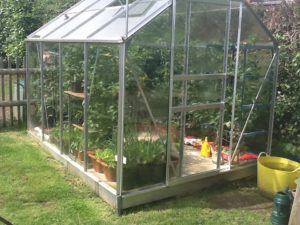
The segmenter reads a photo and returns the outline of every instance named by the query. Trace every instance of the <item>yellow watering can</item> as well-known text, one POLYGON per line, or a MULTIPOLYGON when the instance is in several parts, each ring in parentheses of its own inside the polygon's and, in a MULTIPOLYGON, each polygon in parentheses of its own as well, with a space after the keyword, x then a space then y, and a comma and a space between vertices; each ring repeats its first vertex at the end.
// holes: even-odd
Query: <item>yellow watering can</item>
POLYGON ((211 153, 210 146, 208 142, 207 137, 205 137, 205 141, 202 143, 201 150, 201 156, 206 157, 211 157, 211 153))

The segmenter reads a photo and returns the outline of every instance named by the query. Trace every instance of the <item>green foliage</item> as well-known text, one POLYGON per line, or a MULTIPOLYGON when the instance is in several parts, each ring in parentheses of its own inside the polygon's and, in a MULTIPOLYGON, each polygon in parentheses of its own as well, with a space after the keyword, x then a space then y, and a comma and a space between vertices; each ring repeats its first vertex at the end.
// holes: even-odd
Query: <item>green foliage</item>
MULTIPOLYGON (((287 140, 294 144, 299 145, 300 131, 300 109, 300 95, 299 97, 300 89, 300 52, 295 49, 291 49, 285 46, 281 46, 281 63, 279 69, 279 75, 277 97, 276 111, 275 122, 275 134, 283 139, 287 140)), ((276 37, 280 40, 285 37, 279 35, 276 37)))
POLYGON ((83 151, 83 145, 82 147, 83 139, 83 133, 80 129, 74 128, 70 128, 69 136, 70 140, 70 148, 71 152, 78 151, 83 151))
POLYGON ((116 168, 117 163, 115 159, 116 151, 114 149, 108 148, 106 148, 102 150, 98 149, 96 151, 96 158, 101 160, 105 163, 110 167, 112 168, 116 168))
POLYGON ((88 120, 88 127, 90 132, 93 132, 90 136, 90 144, 94 147, 107 147, 107 142, 110 141, 116 144, 115 137, 116 139, 116 131, 118 115, 118 96, 119 88, 118 77, 119 73, 118 68, 118 48, 111 46, 93 45, 95 46, 90 46, 89 71, 90 76, 89 79, 89 84, 88 90, 90 98, 89 97, 88 120))
POLYGON ((274 139, 273 141, 272 148, 272 155, 283 157, 289 157, 287 158, 293 157, 293 159, 300 159, 300 147, 291 143, 285 142, 281 139, 282 140, 278 140, 274 139))
POLYGON ((24 41, 27 35, 28 35, 48 21, 53 18, 65 9, 76 2, 78 0, 67 0, 63 1, 57 0, 6 0, 4 1, 0 1, 0 56, 8 56, 19 57, 25 55, 25 48, 24 41))
MULTIPOLYGON (((300 155, 300 150, 292 146, 299 146, 300 142, 300 128, 299 124, 300 118, 300 94, 299 96, 300 88, 300 54, 299 47, 300 40, 299 34, 300 30, 298 24, 300 16, 299 9, 299 1, 289 1, 284 3, 280 4, 275 7, 259 7, 263 12, 263 17, 264 21, 268 27, 273 33, 279 44, 280 48, 280 60, 277 87, 277 98, 275 111, 274 136, 281 143, 289 143, 289 145, 283 144, 285 145, 280 147, 285 151, 295 155, 300 155)), ((275 141, 273 145, 275 149, 277 144, 275 141)))
POLYGON ((139 140, 136 133, 131 132, 127 132, 127 135, 124 148, 124 155, 126 156, 127 160, 127 167, 132 167, 137 165, 138 164, 144 164, 157 163, 164 162, 165 160, 166 149, 166 145, 161 138, 154 140, 154 137, 149 136, 147 139, 143 140, 139 140))
POLYGON ((60 127, 58 126, 54 127, 50 130, 49 134, 52 141, 53 138, 54 141, 58 141, 60 136, 60 127))

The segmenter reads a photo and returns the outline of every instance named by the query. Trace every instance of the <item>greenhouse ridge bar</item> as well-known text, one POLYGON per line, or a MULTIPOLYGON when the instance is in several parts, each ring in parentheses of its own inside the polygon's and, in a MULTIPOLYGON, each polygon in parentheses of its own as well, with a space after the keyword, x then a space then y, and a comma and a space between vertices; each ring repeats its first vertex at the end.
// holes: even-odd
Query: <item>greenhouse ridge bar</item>
POLYGON ((83 0, 78 3, 30 35, 26 41, 27 72, 28 120, 29 133, 38 139, 53 156, 64 163, 70 171, 77 174, 101 197, 119 210, 195 190, 220 182, 235 180, 255 174, 257 157, 260 152, 271 152, 271 148, 278 65, 278 44, 247 3, 243 1, 215 0, 211 1, 195 0, 123 0, 83 0))

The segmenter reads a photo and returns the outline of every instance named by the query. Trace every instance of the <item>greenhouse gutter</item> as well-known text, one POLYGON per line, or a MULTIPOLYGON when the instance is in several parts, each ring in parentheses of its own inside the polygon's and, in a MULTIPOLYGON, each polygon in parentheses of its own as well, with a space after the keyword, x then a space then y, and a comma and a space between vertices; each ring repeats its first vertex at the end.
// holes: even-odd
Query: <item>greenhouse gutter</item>
POLYGON ((168 185, 164 184, 153 185, 152 187, 147 187, 147 189, 134 190, 134 192, 126 192, 118 196, 116 190, 104 182, 102 182, 90 172, 85 172, 83 166, 81 166, 66 155, 62 154, 58 148, 46 141, 42 141, 39 136, 34 133, 35 132, 28 131, 29 135, 39 140, 44 150, 48 152, 57 160, 61 162, 66 167, 67 171, 81 178, 86 185, 94 192, 105 201, 120 212, 124 209, 159 200, 187 193, 199 191, 202 189, 213 185, 236 180, 247 177, 256 176, 256 162, 241 166, 234 167, 230 170, 224 171, 214 170, 207 173, 203 173, 169 180, 168 185))
POLYGON ((116 39, 110 38, 108 38, 104 40, 97 39, 99 40, 93 39, 56 39, 44 39, 32 38, 28 38, 24 41, 27 42, 33 42, 40 43, 38 42, 55 43, 100 43, 98 44, 105 43, 118 44, 123 43, 126 41, 121 37, 119 38, 114 38, 116 39))

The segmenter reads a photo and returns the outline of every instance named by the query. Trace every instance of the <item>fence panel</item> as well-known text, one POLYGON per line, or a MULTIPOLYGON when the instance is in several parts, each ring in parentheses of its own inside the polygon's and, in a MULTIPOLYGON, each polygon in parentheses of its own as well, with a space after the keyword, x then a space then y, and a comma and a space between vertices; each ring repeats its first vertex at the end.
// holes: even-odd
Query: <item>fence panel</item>
POLYGON ((26 61, 23 59, 0 58, 0 112, 0 127, 8 127, 20 125, 25 123, 26 119, 26 83, 26 71, 24 66, 26 61))

